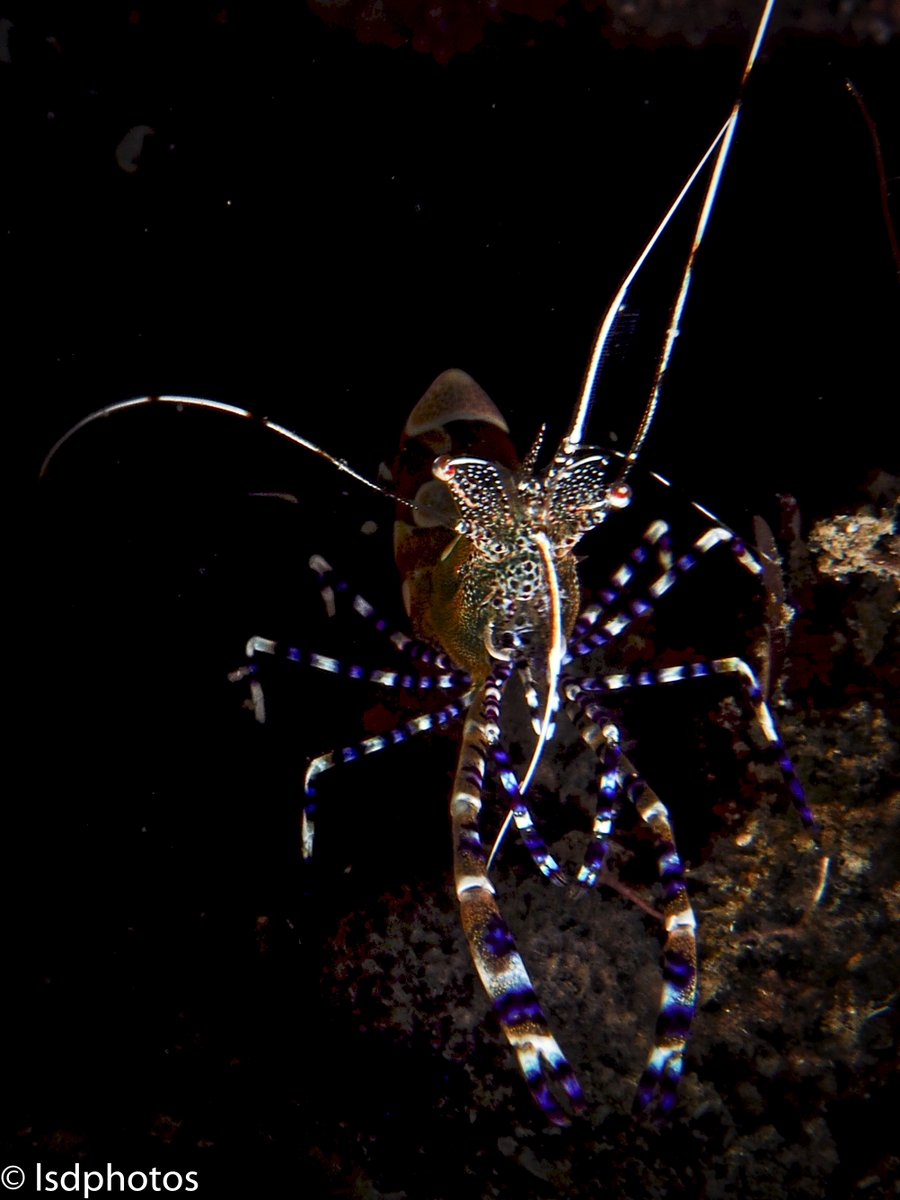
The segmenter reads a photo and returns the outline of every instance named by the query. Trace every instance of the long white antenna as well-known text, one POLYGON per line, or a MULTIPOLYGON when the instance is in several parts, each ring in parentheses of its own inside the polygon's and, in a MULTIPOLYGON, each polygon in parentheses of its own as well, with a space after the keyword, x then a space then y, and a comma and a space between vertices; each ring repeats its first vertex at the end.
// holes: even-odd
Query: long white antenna
POLYGON ((179 408, 192 407, 216 411, 250 420, 320 457, 329 463, 339 471, 376 492, 411 508, 417 507, 412 501, 396 495, 355 470, 344 460, 336 457, 314 443, 286 427, 264 417, 258 417, 248 409, 204 398, 162 395, 139 397, 111 404, 84 417, 59 438, 47 454, 40 469, 39 478, 43 478, 56 454, 69 439, 86 426, 94 421, 124 410, 154 404, 168 404, 179 408))
POLYGON ((680 288, 671 313, 665 341, 657 366, 649 399, 619 480, 623 479, 636 459, 646 437, 653 419, 675 341, 680 331, 680 322, 692 280, 693 267, 697 252, 704 238, 738 122, 745 86, 759 51, 767 23, 775 0, 768 1, 760 20, 755 39, 746 63, 737 100, 727 123, 707 188, 694 236, 693 243, 684 268, 680 288))
POLYGON ((655 412, 661 387, 678 330, 678 325, 689 290, 694 259, 705 232, 735 131, 747 80, 758 56, 775 0, 767 0, 743 72, 738 97, 728 119, 717 134, 627 274, 606 312, 597 333, 579 401, 576 407, 571 426, 564 440, 564 448, 569 452, 581 444, 586 421, 591 408, 599 370, 608 338, 634 279, 700 173, 717 148, 718 154, 707 190, 694 238, 670 322, 650 397, 625 466, 625 474, 636 456, 647 434, 655 412))
POLYGON ((565 438, 565 446, 567 450, 576 448, 582 442, 583 428, 589 412, 598 373, 608 339, 616 319, 624 304, 631 285, 649 255, 699 175, 725 135, 728 125, 727 121, 719 131, 676 197, 627 274, 606 311, 595 339, 579 402, 574 414, 570 429, 565 438))

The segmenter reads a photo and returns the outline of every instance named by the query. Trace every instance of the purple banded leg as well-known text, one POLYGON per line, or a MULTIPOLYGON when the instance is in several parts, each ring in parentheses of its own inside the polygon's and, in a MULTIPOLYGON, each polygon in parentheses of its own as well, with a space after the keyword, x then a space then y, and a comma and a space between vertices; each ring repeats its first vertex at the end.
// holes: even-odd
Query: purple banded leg
MULTIPOLYGON (((536 735, 540 737, 543 721, 543 707, 534 680, 530 665, 526 662, 522 662, 516 667, 523 689, 523 694, 530 716, 532 728, 536 735)), ((547 741, 551 740, 555 732, 555 725, 551 723, 547 737, 547 741)), ((558 708, 558 694, 553 695, 553 712, 558 708)))
POLYGON ((245 651, 248 663, 227 675, 230 682, 249 681, 250 704, 257 723, 264 724, 266 719, 265 698, 255 659, 256 655, 263 653, 317 670, 381 686, 421 692, 435 690, 461 690, 469 686, 470 678, 466 672, 457 670, 434 674, 430 672, 399 672, 392 669, 368 668, 314 652, 309 652, 265 638, 254 636, 248 640, 245 651))
POLYGON ((448 655, 436 649, 428 643, 412 637, 400 630, 394 629, 388 621, 380 615, 367 599, 355 592, 348 582, 337 577, 333 569, 321 555, 313 555, 308 563, 317 577, 324 606, 328 616, 335 616, 338 600, 347 605, 397 650, 423 666, 435 668, 440 671, 455 671, 454 666, 448 655))
POLYGON ((479 828, 486 755, 495 727, 502 681, 492 675, 478 691, 466 720, 451 801, 455 885, 459 901, 462 924, 474 963, 517 1059, 533 1098, 550 1121, 563 1126, 569 1120, 551 1089, 556 1086, 567 1096, 569 1108, 577 1114, 585 1107, 579 1083, 549 1028, 508 925, 501 916, 486 869, 487 858, 479 828))
MULTIPOLYGON (((588 630, 582 636, 571 639, 566 661, 581 657, 610 642, 623 633, 634 620, 650 613, 656 603, 681 576, 689 572, 705 554, 720 545, 727 546, 735 559, 743 568, 756 577, 762 574, 762 567, 732 531, 723 526, 716 525, 707 530, 694 542, 689 551, 676 559, 672 558, 667 544, 663 563, 668 563, 661 574, 641 592, 625 601, 626 589, 633 591, 633 571, 626 563, 612 579, 618 590, 605 593, 614 602, 611 613, 601 606, 591 605, 579 616, 576 628, 588 630)), ((653 530, 652 525, 644 538, 653 530)), ((662 522, 655 523, 666 528, 662 522)))
POLYGON ((460 670, 453 670, 435 674, 429 671, 399 671, 389 668, 370 668, 260 637, 254 637, 248 640, 246 651, 249 665, 232 673, 230 678, 234 681, 255 675, 256 671, 253 659, 257 654, 264 653, 281 660, 357 681, 371 683, 386 687, 412 691, 449 690, 461 690, 471 683, 468 673, 460 670))
POLYGON ((568 699, 578 700, 578 693, 599 694, 634 688, 667 684, 716 675, 736 676, 740 684, 757 723, 766 740, 769 752, 778 763, 795 808, 804 827, 816 834, 816 824, 791 761, 778 734, 770 711, 763 697, 756 676, 748 664, 740 658, 729 657, 718 659, 697 661, 672 667, 628 673, 610 674, 574 681, 569 678, 563 679, 563 690, 568 699))
MULTIPOLYGON (((565 875, 536 828, 532 814, 524 800, 519 781, 512 769, 508 756, 499 743, 499 709, 500 701, 498 697, 495 721, 489 709, 485 710, 492 718, 488 730, 490 754, 498 769, 498 775, 510 801, 510 808, 495 841, 488 867, 502 842, 511 821, 515 823, 522 841, 539 871, 554 883, 562 885, 568 883, 565 875)), ((540 735, 543 710, 527 664, 520 664, 517 668, 524 690, 524 695, 535 733, 540 735)), ((510 672, 497 672, 497 678, 501 685, 510 672)), ((556 727, 551 725, 548 735, 548 742, 556 727)))
MULTIPOLYGON (((506 831, 511 815, 523 842, 539 871, 554 882, 562 884, 566 881, 561 869, 538 832, 531 812, 523 798, 518 779, 512 769, 508 755, 499 742, 500 721, 503 689, 511 672, 510 667, 497 665, 494 675, 496 686, 486 698, 484 707, 485 729, 488 752, 496 766, 499 779, 510 800, 510 809, 494 847, 495 854, 506 831)), ((531 680, 521 668, 518 673, 525 676, 526 698, 534 722, 534 714, 539 705, 536 695, 532 698, 527 694, 531 680)))
POLYGON ((626 776, 624 791, 654 835, 656 841, 658 869, 663 888, 666 937, 663 950, 663 985, 653 1047, 638 1084, 634 1105, 636 1112, 652 1109, 661 1117, 670 1112, 675 1103, 678 1083, 682 1073, 685 1048, 696 1006, 697 976, 696 923, 685 886, 684 871, 676 846, 668 812, 656 794, 639 775, 623 754, 620 761, 626 776))
POLYGON ((532 815, 521 794, 518 780, 511 768, 508 756, 501 746, 489 744, 488 749, 491 757, 497 765, 499 778, 510 802, 510 811, 522 841, 539 871, 554 883, 562 885, 568 882, 562 870, 538 832, 532 815))
POLYGON ((254 660, 256 653, 273 653, 275 643, 261 637, 256 636, 249 638, 245 648, 246 664, 228 674, 229 682, 236 683, 245 680, 249 680, 250 704, 256 720, 259 724, 265 724, 266 719, 265 698, 261 683, 257 677, 257 666, 254 660))
MULTIPOLYGON (((618 727, 608 721, 605 714, 595 704, 585 704, 583 715, 589 719, 581 722, 580 734, 586 745, 600 757, 601 765, 599 792, 591 839, 575 881, 588 889, 595 885, 604 867, 609 844, 620 808, 619 799, 622 788, 622 779, 620 737, 618 727)), ((573 705, 572 717, 577 722, 578 712, 573 705)))
POLYGON ((776 759, 791 796, 792 802, 804 826, 817 837, 818 831, 814 816, 809 806, 791 760, 787 754, 754 673, 746 662, 738 658, 727 658, 713 661, 710 665, 717 674, 737 674, 757 722, 765 737, 771 752, 776 759))
POLYGON ((612 574, 606 587, 600 592, 598 600, 586 606, 577 619, 570 640, 575 645, 589 634, 611 608, 622 600, 623 591, 633 580, 635 569, 645 564, 651 550, 655 550, 659 568, 664 572, 670 569, 672 564, 671 545, 668 535, 669 526, 661 520, 655 520, 645 531, 639 544, 631 553, 628 560, 612 574))
POLYGON ((465 713, 475 693, 471 690, 459 698, 430 713, 418 715, 385 734, 375 735, 338 750, 330 751, 311 760, 308 765, 304 777, 304 804, 301 837, 303 858, 308 860, 313 854, 316 787, 312 783, 320 775, 330 770, 356 761, 390 747, 404 743, 412 737, 430 730, 443 727, 465 713))
POLYGON ((572 685, 568 690, 572 714, 586 743, 593 748, 600 748, 604 758, 603 770, 610 814, 615 815, 615 799, 620 792, 633 804, 654 835, 658 869, 663 888, 663 912, 666 934, 663 952, 663 985, 653 1047, 639 1082, 635 1100, 635 1110, 644 1110, 654 1106, 659 1115, 664 1116, 674 1107, 678 1083, 683 1067, 684 1052, 696 1004, 697 978, 696 923, 686 889, 683 866, 676 848, 670 817, 662 802, 620 750, 618 729, 607 720, 604 711, 591 702, 589 694, 572 685))

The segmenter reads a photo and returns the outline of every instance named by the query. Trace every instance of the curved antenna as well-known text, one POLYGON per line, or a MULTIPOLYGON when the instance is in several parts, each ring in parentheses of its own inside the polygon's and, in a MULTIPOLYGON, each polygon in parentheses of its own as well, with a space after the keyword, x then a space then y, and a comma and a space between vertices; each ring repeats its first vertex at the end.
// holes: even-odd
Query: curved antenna
POLYGON ((650 397, 619 481, 625 478, 646 437, 653 419, 674 343, 679 331, 678 326, 690 286, 694 259, 704 236, 733 138, 748 78, 759 53, 775 0, 767 0, 759 21, 755 37, 744 68, 737 99, 730 115, 702 157, 631 268, 606 311, 597 334, 580 396, 569 431, 564 440, 564 448, 569 452, 581 444, 585 424, 591 408, 599 369, 610 333, 634 279, 695 181, 717 148, 718 152, 675 304, 673 308, 664 346, 658 364, 650 397))
POLYGON ((721 141, 705 195, 690 251, 683 271, 680 288, 673 306, 663 348, 658 361, 650 394, 642 419, 618 481, 624 480, 636 459, 649 431, 656 409, 676 338, 680 331, 680 322, 691 284, 696 255, 705 235, 737 126, 747 81, 759 51, 774 1, 769 0, 761 17, 754 42, 745 65, 738 96, 726 125, 726 132, 721 141))
POLYGON ((726 121, 694 169, 625 277, 605 313, 595 338, 579 401, 574 413, 570 428, 564 439, 565 448, 570 451, 581 444, 584 426, 592 403, 597 377, 609 337, 617 317, 623 308, 631 285, 641 268, 697 178, 725 135, 728 123, 726 121))
POLYGON ((344 460, 336 457, 317 445, 288 428, 265 417, 258 417, 249 410, 230 404, 202 398, 164 395, 139 397, 111 404, 84 417, 59 438, 47 454, 40 468, 39 479, 44 477, 53 459, 65 443, 79 431, 94 421, 128 409, 153 404, 170 404, 178 408, 191 407, 215 411, 251 420, 323 459, 340 471, 379 494, 410 508, 417 507, 411 500, 396 495, 355 470, 344 460))
POLYGON ((856 103, 865 122, 872 142, 876 169, 878 175, 882 217, 894 261, 897 267, 898 277, 900 277, 900 246, 898 242, 890 207, 888 185, 878 130, 861 94, 852 81, 848 78, 844 81, 846 90, 856 103))

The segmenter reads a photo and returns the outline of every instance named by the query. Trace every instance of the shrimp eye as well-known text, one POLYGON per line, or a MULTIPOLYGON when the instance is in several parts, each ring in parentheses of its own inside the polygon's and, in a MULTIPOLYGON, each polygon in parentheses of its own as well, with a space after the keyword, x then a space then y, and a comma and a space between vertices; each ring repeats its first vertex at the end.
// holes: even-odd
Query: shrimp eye
POLYGON ((434 462, 432 468, 432 473, 438 480, 447 481, 453 478, 456 472, 456 468, 448 454, 437 458, 434 462))
POLYGON ((609 503, 615 508, 624 508, 630 503, 632 496, 631 488, 626 484, 622 483, 616 485, 610 489, 608 495, 609 503))

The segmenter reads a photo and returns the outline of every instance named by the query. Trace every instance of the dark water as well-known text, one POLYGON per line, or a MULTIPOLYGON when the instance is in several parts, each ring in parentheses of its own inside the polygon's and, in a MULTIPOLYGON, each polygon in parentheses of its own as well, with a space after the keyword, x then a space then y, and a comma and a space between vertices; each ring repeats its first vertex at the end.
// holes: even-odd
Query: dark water
MULTIPOLYGON (((597 16, 571 13, 565 27, 509 22, 445 68, 408 51, 361 45, 302 11, 289 19, 234 8, 226 21, 164 8, 101 18, 31 8, 20 16, 0 78, 9 114, 3 206, 9 589, 24 616, 10 631, 9 691, 20 707, 8 758, 9 892, 6 908, 14 966, 4 1134, 11 1162, 34 1154, 63 1168, 80 1154, 137 1170, 158 1161, 191 1170, 208 1142, 210 1195, 227 1173, 323 1188, 322 1129, 390 1126, 392 1104, 412 1109, 411 1087, 440 1090, 431 1065, 371 1062, 362 1070, 317 992, 319 962, 340 914, 401 883, 439 885, 448 862, 444 816, 452 745, 414 749, 409 779, 391 762, 359 768, 340 799, 347 812, 323 816, 322 865, 301 877, 296 850, 296 785, 305 756, 360 734, 360 703, 347 687, 305 679, 266 740, 225 680, 250 632, 273 633, 347 654, 372 654, 354 627, 324 628, 304 564, 322 551, 401 622, 389 554, 390 505, 339 482, 329 469, 227 418, 141 411, 90 428, 68 445, 39 494, 33 480, 46 448, 84 413, 128 396, 167 391, 215 397, 282 420, 371 475, 392 450, 409 408, 441 369, 462 366, 492 394, 524 448, 544 419, 560 431, 577 394, 594 327, 623 273, 731 106, 747 39, 739 33, 699 48, 610 46, 597 16), (135 175, 116 166, 115 145, 136 124, 155 128, 135 175), (300 507, 248 493, 293 492, 300 507), (357 534, 366 517, 380 523, 374 538, 357 534), (359 1080, 383 1080, 374 1098, 359 1080)), ((777 492, 795 494, 806 519, 856 505, 870 470, 897 465, 892 426, 898 296, 868 131, 842 80, 851 75, 879 125, 888 173, 897 174, 898 136, 888 48, 783 34, 775 35, 753 85, 645 461, 744 530, 756 511, 775 521, 777 492)), ((640 415, 653 351, 691 229, 679 221, 636 291, 637 333, 593 415, 591 437, 628 439, 640 415)), ((434 1126, 417 1109, 420 1142, 433 1148, 434 1126)))

